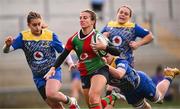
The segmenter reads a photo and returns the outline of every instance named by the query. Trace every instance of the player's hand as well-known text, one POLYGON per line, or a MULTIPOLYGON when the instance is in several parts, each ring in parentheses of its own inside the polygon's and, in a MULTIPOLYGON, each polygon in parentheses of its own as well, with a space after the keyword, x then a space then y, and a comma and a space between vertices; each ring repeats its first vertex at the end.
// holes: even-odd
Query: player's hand
POLYGON ((41 25, 42 29, 44 29, 48 28, 48 24, 43 20, 42 21, 42 27, 41 25))
POLYGON ((70 66, 69 64, 69 71, 71 72, 75 69, 77 69, 77 66, 75 64, 71 64, 70 66))
POLYGON ((51 67, 47 74, 43 77, 47 80, 50 78, 50 77, 55 75, 55 67, 51 67))
POLYGON ((93 50, 97 51, 98 50, 105 50, 107 46, 108 45, 105 45, 102 41, 98 39, 96 43, 92 43, 90 44, 93 50))
POLYGON ((110 35, 110 33, 109 32, 105 32, 102 34, 108 38, 110 35))
POLYGON ((102 57, 102 60, 106 63, 107 63, 107 59, 104 57, 102 57))
POLYGON ((134 41, 131 41, 129 44, 130 47, 134 50, 135 50, 140 46, 138 42, 134 41))
POLYGON ((48 28, 48 24, 44 23, 42 25, 42 29, 44 29, 48 28))
POLYGON ((8 36, 7 38, 6 36, 5 43, 7 47, 8 45, 8 47, 12 45, 13 41, 13 37, 12 36, 8 36))

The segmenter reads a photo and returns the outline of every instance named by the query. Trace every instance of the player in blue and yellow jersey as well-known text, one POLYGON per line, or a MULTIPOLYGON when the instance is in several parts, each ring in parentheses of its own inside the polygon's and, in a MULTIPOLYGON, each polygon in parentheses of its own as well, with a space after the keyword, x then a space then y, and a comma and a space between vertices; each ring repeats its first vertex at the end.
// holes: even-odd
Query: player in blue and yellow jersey
MULTIPOLYGON (((133 50, 134 50, 143 45, 150 43, 153 39, 151 32, 143 28, 137 24, 130 21, 131 18, 133 13, 131 8, 128 6, 124 6, 126 5, 122 6, 117 10, 116 19, 115 21, 111 21, 107 23, 107 25, 103 28, 101 32, 106 36, 107 36, 114 46, 118 49, 122 51, 120 55, 118 56, 122 59, 126 59, 131 66, 134 67, 134 59, 133 50), (135 40, 138 38, 142 38, 137 41, 135 40)), ((107 94, 111 93, 111 90, 112 88, 108 86, 107 89, 107 94)))
MULTIPOLYGON (((175 77, 175 76, 180 74, 180 70, 176 68, 169 68, 164 69, 164 73, 165 77, 159 84, 158 82, 157 88, 155 85, 148 75, 145 73, 141 71, 137 71, 130 66, 127 60, 121 59, 118 57, 113 56, 109 54, 105 56, 107 57, 106 58, 107 63, 109 66, 109 68, 111 75, 110 79, 109 84, 118 88, 119 88, 119 91, 119 92, 113 92, 112 95, 110 95, 102 99, 102 104, 105 108, 107 105, 107 104, 111 104, 111 102, 119 96, 120 99, 123 96, 121 95, 122 93, 125 97, 128 103, 132 105, 134 107, 140 109, 151 109, 151 108, 150 104, 144 99, 150 100, 151 102, 158 103, 162 101, 172 81, 175 77)), ((118 90, 114 90, 117 91, 118 91, 118 90)))
POLYGON ((116 48, 121 50, 122 51, 120 55, 118 56, 122 59, 126 59, 133 68, 134 66, 134 61, 133 50, 134 50, 141 46, 149 43, 153 40, 153 36, 152 36, 151 32, 141 27, 135 23, 130 22, 130 20, 132 16, 132 10, 130 7, 126 6, 121 6, 118 10, 117 12, 116 19, 115 21, 111 21, 103 28, 101 32, 106 36, 107 36, 112 43, 116 48), (141 38, 140 40, 136 41, 137 38, 141 38))
MULTIPOLYGON (((64 50, 62 42, 58 40, 58 36, 53 32, 47 29, 42 29, 47 27, 45 26, 47 25, 43 25, 43 23, 41 15, 35 12, 29 12, 28 16, 27 17, 27 21, 29 29, 21 32, 19 34, 17 37, 13 39, 12 36, 8 36, 5 41, 5 44, 3 48, 4 53, 7 53, 18 49, 22 49, 25 53, 26 59, 31 70, 33 75, 33 79, 39 92, 43 98, 51 108, 56 108, 63 109, 63 107, 60 102, 67 104, 73 105, 77 105, 76 99, 74 98, 69 97, 58 91, 62 87, 61 80, 61 69, 59 66, 56 70, 56 73, 50 78, 46 81, 43 77, 49 70, 54 63, 56 59, 56 50, 59 54, 60 53, 64 50)), ((69 65, 72 69, 74 65, 72 60, 69 56, 67 60, 69 65)))

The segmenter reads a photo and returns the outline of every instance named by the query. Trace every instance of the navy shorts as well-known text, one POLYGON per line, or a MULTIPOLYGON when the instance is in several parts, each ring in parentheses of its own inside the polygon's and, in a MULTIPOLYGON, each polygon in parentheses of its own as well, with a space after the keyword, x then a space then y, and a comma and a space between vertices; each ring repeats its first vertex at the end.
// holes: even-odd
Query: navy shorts
POLYGON ((144 99, 145 98, 151 101, 153 101, 154 98, 156 93, 156 87, 155 85, 149 76, 144 73, 145 72, 138 71, 138 75, 140 76, 140 82, 139 86, 135 89, 131 91, 125 92, 124 94, 126 98, 128 103, 134 105, 138 103, 144 99))
MULTIPOLYGON (((47 99, 45 91, 46 80, 42 77, 34 77, 34 81, 37 88, 40 94, 45 101, 46 97, 47 99)), ((62 77, 61 79, 61 68, 57 68, 56 71, 55 75, 49 78, 51 79, 55 79, 61 81, 62 77)))

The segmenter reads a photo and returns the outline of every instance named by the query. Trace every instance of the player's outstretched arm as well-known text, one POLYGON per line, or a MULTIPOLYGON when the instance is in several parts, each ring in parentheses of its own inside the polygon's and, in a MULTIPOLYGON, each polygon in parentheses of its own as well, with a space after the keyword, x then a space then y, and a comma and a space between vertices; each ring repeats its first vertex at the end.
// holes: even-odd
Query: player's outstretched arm
POLYGON ((117 69, 109 65, 107 66, 109 66, 109 70, 110 72, 113 76, 114 77, 118 79, 121 79, 125 74, 125 69, 119 68, 117 69))
POLYGON ((46 80, 48 79, 55 74, 56 67, 57 69, 63 62, 66 58, 70 52, 71 51, 69 51, 66 49, 63 50, 65 51, 61 52, 63 53, 59 55, 54 64, 48 72, 44 77, 46 80))
POLYGON ((10 46, 12 45, 13 41, 13 40, 12 36, 8 36, 5 40, 4 43, 5 41, 5 45, 3 47, 3 51, 4 53, 8 53, 10 50, 10 46))

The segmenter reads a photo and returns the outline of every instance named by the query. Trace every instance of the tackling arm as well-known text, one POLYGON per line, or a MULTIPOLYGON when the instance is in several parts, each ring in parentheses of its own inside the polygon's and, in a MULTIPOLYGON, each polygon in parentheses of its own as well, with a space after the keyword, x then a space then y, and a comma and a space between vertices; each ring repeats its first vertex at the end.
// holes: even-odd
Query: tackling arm
POLYGON ((117 69, 109 65, 108 65, 109 67, 109 71, 113 76, 114 77, 118 79, 121 79, 125 74, 125 69, 119 68, 117 68, 117 69))

